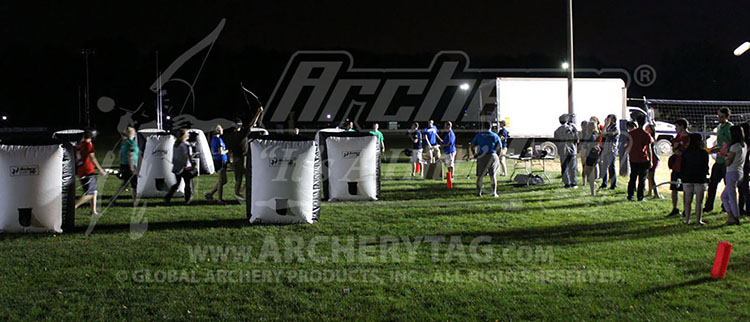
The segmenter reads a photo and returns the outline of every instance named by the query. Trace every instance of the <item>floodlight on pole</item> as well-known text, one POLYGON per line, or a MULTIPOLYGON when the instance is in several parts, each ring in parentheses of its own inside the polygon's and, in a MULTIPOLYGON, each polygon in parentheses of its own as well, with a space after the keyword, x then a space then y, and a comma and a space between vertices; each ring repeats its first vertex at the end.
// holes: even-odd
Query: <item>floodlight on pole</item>
POLYGON ((468 83, 464 83, 459 86, 459 87, 461 90, 466 91, 470 88, 470 85, 468 83))
POLYGON ((3 121, 6 121, 8 119, 7 116, 3 115, 2 118, 3 121))
POLYGON ((568 70, 570 66, 568 62, 564 62, 561 64, 561 68, 564 70, 568 70))
POLYGON ((735 56, 740 56, 750 49, 750 42, 747 42, 747 41, 743 43, 733 51, 735 56))
POLYGON ((568 113, 570 114, 572 123, 575 124, 576 122, 575 116, 574 101, 573 97, 574 93, 573 85, 574 81, 574 52, 573 29, 573 0, 568 0, 567 13, 568 57, 568 64, 569 68, 567 69, 568 91, 568 113))

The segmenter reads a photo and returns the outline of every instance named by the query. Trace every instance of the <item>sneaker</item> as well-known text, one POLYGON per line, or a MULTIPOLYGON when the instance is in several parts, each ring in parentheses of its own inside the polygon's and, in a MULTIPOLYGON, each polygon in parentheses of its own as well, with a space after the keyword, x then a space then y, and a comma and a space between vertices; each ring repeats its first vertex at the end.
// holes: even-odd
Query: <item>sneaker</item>
POLYGON ((217 200, 216 204, 219 205, 225 205, 225 201, 223 200, 217 200))
POLYGON ((696 225, 698 225, 702 226, 706 225, 706 223, 702 221, 698 221, 697 223, 696 221, 696 225))
POLYGON ((496 193, 493 193, 493 197, 497 198, 498 197, 500 196, 496 193))
POLYGON ((475 195, 478 197, 482 197, 482 192, 479 192, 475 195))
POLYGON ((618 187, 614 185, 609 188, 610 190, 614 190, 618 187))
POLYGON ((234 195, 236 199, 240 201, 244 201, 245 200, 244 197, 238 194, 236 194, 234 195))
POLYGON ((572 185, 571 187, 574 189, 578 189, 580 187, 577 185, 572 185))
POLYGON ((680 213, 679 209, 675 208, 666 216, 669 217, 676 216, 680 215, 680 213))
POLYGON ((212 194, 208 193, 206 193, 205 195, 204 193, 204 197, 207 198, 205 199, 210 201, 214 199, 213 198, 212 194))
POLYGON ((185 204, 188 205, 190 205, 192 203, 192 199, 188 199, 190 200, 187 200, 185 204))
POLYGON ((603 190, 607 188, 607 185, 605 184, 603 184, 599 186, 599 190, 603 190))
POLYGON ((642 198, 637 200, 640 202, 643 202, 648 201, 644 198, 642 198))
POLYGON ((634 201, 633 197, 632 196, 628 196, 627 199, 629 201, 634 201))
POLYGON ((99 216, 101 213, 97 211, 92 211, 91 214, 93 216, 99 216))
POLYGON ((703 210, 703 214, 705 214, 709 213, 713 211, 713 208, 704 208, 703 210))

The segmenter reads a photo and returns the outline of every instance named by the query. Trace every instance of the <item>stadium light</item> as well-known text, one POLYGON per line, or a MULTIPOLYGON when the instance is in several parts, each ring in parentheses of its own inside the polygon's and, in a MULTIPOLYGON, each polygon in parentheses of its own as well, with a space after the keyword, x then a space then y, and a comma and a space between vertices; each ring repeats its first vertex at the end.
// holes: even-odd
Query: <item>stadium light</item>
POLYGON ((568 70, 569 66, 570 67, 568 62, 563 62, 561 66, 563 70, 568 70))
POLYGON ((6 121, 8 119, 7 116, 3 115, 2 118, 3 121, 6 121))
POLYGON ((750 42, 748 42, 746 41, 734 50, 734 55, 736 56, 740 56, 745 53, 749 48, 750 50, 750 42))
POLYGON ((327 114, 326 117, 327 119, 331 119, 331 115, 329 114, 327 114))
POLYGON ((464 83, 460 85, 459 88, 464 91, 468 90, 470 87, 471 86, 467 83, 464 83))

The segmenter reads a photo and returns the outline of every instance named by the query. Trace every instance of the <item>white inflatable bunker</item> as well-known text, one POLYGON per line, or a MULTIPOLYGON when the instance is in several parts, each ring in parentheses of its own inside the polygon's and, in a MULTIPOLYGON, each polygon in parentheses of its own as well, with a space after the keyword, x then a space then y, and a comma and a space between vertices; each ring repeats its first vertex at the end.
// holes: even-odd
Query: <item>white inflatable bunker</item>
POLYGON ((188 131, 190 134, 191 142, 195 137, 195 141, 193 143, 195 146, 194 156, 193 159, 198 159, 200 163, 200 174, 213 174, 215 171, 211 151, 207 140, 205 135, 203 131, 199 129, 189 129, 188 131))
POLYGON ((141 129, 136 132, 136 143, 139 148, 139 155, 137 167, 139 170, 142 163, 146 145, 146 138, 151 135, 158 134, 167 134, 167 131, 161 130, 151 128, 149 129, 141 129))
POLYGON ((332 201, 370 200, 375 201, 379 198, 380 175, 380 149, 377 137, 367 133, 342 132, 324 135, 324 153, 321 157, 327 171, 324 182, 325 199, 332 201))
MULTIPOLYGON (((176 175, 172 172, 173 166, 172 162, 174 145, 176 138, 170 134, 165 134, 155 133, 145 136, 146 143, 141 164, 138 175, 137 196, 145 198, 165 197, 171 186, 177 182, 176 175)), ((181 183, 174 196, 179 197, 184 196, 184 182, 181 183)))
POLYGON ((65 130, 55 131, 52 136, 53 138, 61 141, 62 142, 70 142, 74 146, 81 140, 83 139, 84 134, 84 130, 78 129, 69 129, 65 130))
POLYGON ((63 157, 67 152, 72 154, 71 147, 57 143, 41 145, 22 145, 0 144, 0 232, 18 233, 23 232, 62 232, 63 218, 75 216, 71 211, 73 204, 70 199, 74 198, 75 191, 70 189, 70 183, 75 184, 73 175, 75 160, 66 165, 63 164, 63 157))
POLYGON ((258 133, 250 135, 248 146, 248 154, 246 172, 247 179, 246 194, 249 202, 246 203, 248 220, 252 224, 278 224, 313 223, 318 220, 320 209, 321 167, 317 143, 301 136, 289 135, 271 135, 263 136, 258 133))

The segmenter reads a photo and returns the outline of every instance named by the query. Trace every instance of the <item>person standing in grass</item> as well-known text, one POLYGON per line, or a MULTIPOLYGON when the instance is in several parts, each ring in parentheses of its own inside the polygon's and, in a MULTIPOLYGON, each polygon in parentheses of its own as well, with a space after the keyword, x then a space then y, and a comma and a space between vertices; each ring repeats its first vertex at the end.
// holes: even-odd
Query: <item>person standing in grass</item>
MULTIPOLYGON (((675 154, 670 158, 669 165, 672 171, 670 181, 675 182, 681 179, 680 175, 682 168, 682 155, 688 146, 691 136, 687 130, 689 126, 688 120, 682 118, 675 121, 675 126, 677 133, 672 142, 672 148, 675 154)), ((673 183, 670 184, 671 198, 673 209, 667 216, 676 216, 680 214, 678 207, 678 193, 685 187, 673 183)), ((701 195, 701 202, 703 198, 701 195)))
MULTIPOLYGON (((750 211, 750 181, 749 183, 750 175, 750 151, 746 155, 745 161, 743 169, 743 175, 738 187, 739 193, 739 212, 741 217, 747 216, 750 211)), ((740 125, 742 128, 745 135, 745 141, 746 147, 750 147, 750 123, 745 122, 740 125)))
POLYGON ((582 128, 581 145, 580 152, 582 156, 583 177, 584 187, 588 181, 591 195, 594 196, 596 188, 596 167, 600 154, 600 148, 598 145, 597 124, 590 121, 584 123, 584 127, 582 128))
MULTIPOLYGON (((648 181, 649 191, 648 196, 657 199, 664 199, 664 197, 659 193, 657 185, 655 181, 655 173, 658 167, 660 159, 656 151, 655 145, 651 143, 651 167, 648 173, 648 181)), ((655 142, 655 127, 651 124, 646 124, 645 129, 646 133, 648 133, 652 140, 652 142, 655 142)))
POLYGON ((745 139, 741 126, 732 126, 730 129, 730 147, 727 153, 722 155, 726 161, 726 167, 725 188, 721 195, 721 200, 728 214, 727 225, 740 225, 737 197, 737 185, 743 174, 746 150, 745 139))
MULTIPOLYGON (((722 156, 717 156, 716 160, 713 165, 711 171, 708 188, 708 192, 703 212, 706 213, 713 211, 714 202, 716 194, 718 183, 726 177, 726 158, 722 156)), ((719 123, 717 127, 717 138, 716 145, 711 150, 712 153, 716 153, 729 148, 729 143, 731 139, 730 128, 733 124, 729 120, 731 113, 730 109, 727 107, 721 107, 718 111, 717 115, 719 123)))
POLYGON ((682 181, 683 191, 683 200, 685 223, 689 225, 690 221, 692 200, 694 194, 696 203, 695 209, 696 217, 696 224, 701 225, 706 225, 702 220, 703 200, 707 186, 709 170, 708 164, 709 158, 707 151, 704 148, 705 145, 700 134, 695 133, 688 134, 689 139, 685 141, 689 144, 683 148, 679 161, 674 161, 680 163, 680 177, 682 181))
POLYGON ((498 197, 497 190, 497 180, 496 176, 499 171, 499 161, 498 154, 502 149, 502 144, 500 138, 496 133, 492 132, 492 122, 486 122, 487 130, 478 133, 473 139, 471 143, 474 155, 476 156, 477 162, 476 170, 477 180, 476 184, 477 188, 477 196, 482 196, 483 177, 487 174, 490 176, 491 187, 493 197, 498 197))
POLYGON ((372 124, 372 129, 369 133, 377 137, 380 146, 380 150, 381 154, 384 154, 385 150, 384 139, 384 137, 381 131, 379 131, 379 124, 377 123, 372 124))
POLYGON ((455 134, 452 129, 452 122, 448 121, 445 124, 445 128, 446 132, 445 134, 445 138, 442 145, 444 149, 444 162, 447 168, 447 172, 454 174, 454 166, 456 151, 455 145, 456 139, 455 134))
POLYGON ((192 161, 193 150, 192 149, 192 145, 188 143, 189 133, 186 129, 180 129, 177 133, 177 139, 173 151, 173 167, 172 172, 176 175, 177 179, 176 183, 172 186, 165 197, 165 203, 169 205, 172 197, 179 187, 180 183, 184 180, 185 186, 184 196, 186 204, 190 204, 194 193, 193 179, 197 174, 198 171, 195 167, 192 161))
POLYGON ((214 168, 217 174, 217 183, 210 191, 205 194, 205 198, 208 200, 213 200, 213 194, 218 192, 217 204, 224 204, 223 195, 223 187, 227 182, 226 169, 227 159, 228 161, 227 155, 228 151, 224 142, 221 137, 223 130, 221 126, 217 125, 210 142, 210 147, 212 154, 214 164, 214 168))
POLYGON ((632 202, 636 187, 637 182, 637 201, 645 201, 644 196, 646 179, 649 171, 652 166, 652 148, 653 140, 651 136, 642 129, 642 124, 645 124, 645 116, 640 115, 634 124, 633 122, 628 124, 629 132, 629 141, 626 146, 629 150, 629 156, 631 172, 628 187, 627 199, 632 202))
POLYGON ((577 129, 571 124, 572 116, 569 114, 564 114, 559 117, 560 126, 554 133, 554 137, 557 143, 558 153, 560 157, 562 178, 565 188, 577 188, 577 151, 576 147, 579 140, 579 135, 577 129))
POLYGON ((91 203, 91 215, 98 215, 97 204, 97 200, 98 190, 95 170, 98 170, 101 175, 106 176, 107 174, 100 165, 95 155, 95 151, 92 142, 94 134, 92 130, 86 130, 82 140, 78 143, 75 149, 76 157, 76 173, 80 181, 85 194, 74 204, 76 209, 82 205, 89 202, 91 203))
POLYGON ((243 125, 242 119, 240 118, 235 119, 236 128, 227 135, 227 144, 235 179, 235 188, 234 186, 235 197, 240 203, 244 202, 244 198, 242 192, 242 183, 245 176, 245 169, 247 160, 248 148, 248 136, 257 122, 264 108, 260 107, 256 113, 252 121, 248 124, 243 125))
POLYGON ((505 156, 507 153, 508 147, 509 131, 505 128, 507 124, 505 120, 500 120, 498 123, 498 134, 501 139, 502 149, 499 156, 500 161, 500 165, 502 170, 501 176, 506 177, 507 175, 507 171, 506 160, 505 156))
POLYGON ((128 126, 123 134, 123 141, 120 148, 120 178, 123 180, 122 185, 123 186, 130 182, 131 190, 131 195, 135 206, 136 198, 138 177, 136 173, 137 161, 138 163, 139 148, 135 141, 136 131, 132 126, 128 126))
POLYGON ((419 130, 419 126, 417 122, 414 122, 412 125, 411 130, 409 134, 412 145, 411 153, 411 161, 412 169, 411 176, 415 176, 417 172, 417 167, 419 164, 421 168, 422 158, 422 149, 423 135, 421 131, 419 130))
POLYGON ((619 137, 619 130, 617 126, 617 119, 614 114, 610 114, 605 119, 604 129, 602 133, 602 148, 600 160, 601 166, 600 165, 602 180, 602 184, 599 189, 606 189, 609 183, 612 191, 616 188, 617 178, 617 173, 615 167, 615 161, 618 153, 619 137))
POLYGON ((433 163, 437 162, 440 158, 440 145, 438 145, 438 141, 443 141, 438 135, 438 128, 434 125, 434 121, 430 120, 427 127, 423 131, 426 138, 426 142, 425 142, 429 159, 429 163, 433 163))

